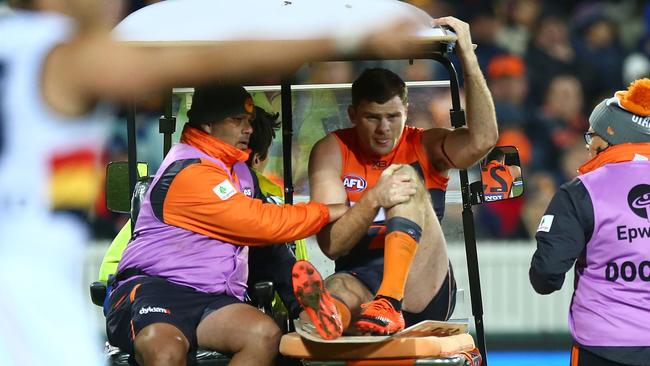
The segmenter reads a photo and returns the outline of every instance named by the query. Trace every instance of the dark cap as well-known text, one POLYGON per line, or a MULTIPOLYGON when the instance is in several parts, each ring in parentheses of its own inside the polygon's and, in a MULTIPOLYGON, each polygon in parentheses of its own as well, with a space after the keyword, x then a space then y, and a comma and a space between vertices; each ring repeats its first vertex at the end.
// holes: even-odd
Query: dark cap
POLYGON ((254 104, 251 96, 242 86, 222 85, 211 85, 196 88, 193 95, 191 108, 187 113, 190 125, 195 126, 220 121, 229 117, 245 114, 254 115, 254 104))
POLYGON ((589 121, 592 129, 602 138, 609 143, 613 145, 624 143, 637 143, 650 142, 650 98, 650 80, 646 79, 641 79, 632 83, 629 89, 626 91, 617 92, 614 97, 606 99, 596 106, 590 116, 589 121))

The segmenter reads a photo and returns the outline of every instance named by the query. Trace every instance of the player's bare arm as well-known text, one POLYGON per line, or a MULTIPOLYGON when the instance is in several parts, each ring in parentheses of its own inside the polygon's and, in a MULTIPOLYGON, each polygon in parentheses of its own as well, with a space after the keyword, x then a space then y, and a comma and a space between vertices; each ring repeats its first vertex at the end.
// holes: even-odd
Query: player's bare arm
POLYGON ((492 149, 495 145, 498 137, 496 118, 493 101, 474 52, 468 24, 452 17, 443 17, 435 20, 436 25, 451 27, 457 34, 456 48, 462 67, 466 97, 466 119, 467 127, 452 130, 434 129, 426 131, 423 137, 423 144, 436 168, 441 171, 453 168, 467 168, 473 165, 492 149))
POLYGON ((182 85, 194 85, 206 80, 230 81, 235 78, 253 78, 273 72, 289 71, 297 67, 309 57, 317 57, 335 52, 332 40, 296 41, 294 50, 288 52, 276 43, 257 41, 245 41, 214 46, 172 47, 148 48, 117 43, 104 35, 88 35, 58 47, 49 56, 50 62, 44 73, 45 96, 52 106, 69 115, 83 114, 97 99, 104 98, 119 101, 130 101, 170 87, 182 85), (266 54, 264 58, 257 57, 260 53, 266 54))
POLYGON ((521 169, 519 166, 513 165, 512 166, 508 166, 508 168, 513 179, 517 179, 517 178, 521 177, 521 169))
MULTIPOLYGON (((368 190, 354 206, 349 208, 341 218, 324 227, 317 235, 317 240, 321 249, 329 258, 334 260, 350 251, 355 244, 359 241, 372 222, 380 207, 389 208, 399 203, 407 201, 415 192, 415 186, 410 177, 395 172, 400 167, 396 165, 386 169, 381 178, 375 186, 368 190)), ((311 196, 312 200, 330 205, 335 204, 348 205, 347 196, 340 177, 341 173, 341 153, 334 135, 328 135, 317 143, 311 152, 309 164, 309 173, 311 196)))
POLYGON ((329 218, 328 223, 332 223, 340 218, 347 212, 348 208, 349 208, 347 204, 327 204, 328 214, 329 212, 329 218))
MULTIPOLYGON (((181 46, 147 47, 117 43, 104 33, 93 32, 80 35, 69 43, 61 45, 50 53, 43 77, 44 97, 53 108, 61 113, 72 116, 80 115, 88 111, 97 100, 131 101, 174 86, 194 85, 210 80, 227 82, 244 78, 249 79, 274 73, 290 72, 296 69, 309 59, 317 59, 340 52, 340 39, 330 38, 291 41, 288 45, 265 41, 247 41, 231 42, 208 46, 181 46)), ((360 44, 370 51, 382 53, 388 50, 396 54, 410 50, 414 46, 406 41, 414 28, 415 19, 398 19, 393 23, 362 36, 360 44)))
MULTIPOLYGON (((341 171, 341 153, 334 136, 328 135, 315 144, 310 155, 309 168, 309 175, 311 200, 327 204, 341 204, 348 205, 347 196, 340 177, 341 171)), ((344 220, 338 220, 325 226, 317 235, 317 241, 323 253, 333 260, 346 253, 351 249, 350 243, 356 243, 361 237, 364 230, 369 226, 376 214, 379 206, 369 199, 361 199, 353 209, 356 214, 352 215, 343 214, 344 220), (354 235, 344 243, 341 236, 346 235, 354 235)))

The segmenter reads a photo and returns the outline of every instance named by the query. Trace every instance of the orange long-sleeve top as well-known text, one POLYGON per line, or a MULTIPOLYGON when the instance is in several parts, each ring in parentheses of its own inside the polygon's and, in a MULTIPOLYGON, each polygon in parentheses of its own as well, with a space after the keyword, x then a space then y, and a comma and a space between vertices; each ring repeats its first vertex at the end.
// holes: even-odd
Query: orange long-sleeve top
POLYGON ((237 176, 231 170, 236 161, 246 161, 249 152, 242 151, 200 130, 187 126, 183 132, 181 141, 199 149, 224 163, 231 172, 232 178, 222 167, 207 159, 203 159, 180 170, 171 181, 163 202, 163 219, 166 224, 177 226, 213 238, 237 245, 259 245, 273 243, 281 243, 310 236, 318 232, 329 220, 329 211, 325 205, 314 202, 285 205, 266 204, 259 200, 248 197, 238 190, 237 176), (234 191, 224 194, 216 194, 219 187, 233 187, 234 191))

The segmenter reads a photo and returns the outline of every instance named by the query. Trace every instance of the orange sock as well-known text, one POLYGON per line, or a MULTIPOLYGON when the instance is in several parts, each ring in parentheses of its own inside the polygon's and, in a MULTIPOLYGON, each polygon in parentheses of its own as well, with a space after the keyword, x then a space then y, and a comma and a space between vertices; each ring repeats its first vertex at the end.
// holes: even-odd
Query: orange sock
POLYGON ((409 235, 400 231, 393 231, 387 235, 385 239, 384 258, 384 272, 382 281, 379 289, 377 295, 387 296, 400 301, 404 298, 404 289, 411 264, 417 248, 417 242, 409 235))
POLYGON ((351 320, 351 314, 350 310, 347 305, 343 303, 343 302, 336 298, 332 297, 335 305, 341 317, 342 327, 343 325, 343 331, 344 331, 349 327, 351 320))

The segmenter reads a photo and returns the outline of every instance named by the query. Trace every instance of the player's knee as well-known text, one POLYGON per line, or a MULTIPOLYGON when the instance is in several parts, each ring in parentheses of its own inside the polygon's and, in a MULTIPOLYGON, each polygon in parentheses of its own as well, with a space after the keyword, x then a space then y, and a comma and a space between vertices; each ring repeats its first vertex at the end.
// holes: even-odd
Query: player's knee
POLYGON ((164 337, 149 336, 136 339, 135 343, 136 359, 141 364, 158 366, 167 365, 185 365, 188 350, 185 344, 179 339, 175 337, 164 337))
POLYGON ((416 194, 417 202, 422 202, 421 198, 423 198, 426 192, 426 188, 422 179, 422 178, 418 172, 413 166, 409 165, 402 165, 395 173, 406 175, 411 178, 415 185, 416 189, 416 194))
POLYGON ((419 175, 414 167, 410 165, 405 164, 398 167, 400 168, 395 171, 395 174, 406 175, 412 178, 418 178, 419 180, 419 175))
POLYGON ((178 329, 171 325, 167 324, 151 324, 140 331, 135 338, 134 343, 135 353, 136 359, 147 365, 185 365, 189 345, 186 338, 178 329))
POLYGON ((279 344, 282 333, 275 321, 269 317, 265 317, 264 320, 256 322, 253 326, 248 329, 247 340, 247 344, 255 346, 257 348, 263 348, 267 350, 278 350, 279 344))

